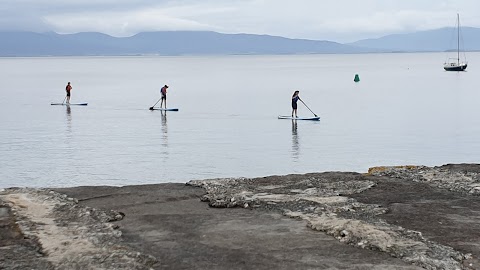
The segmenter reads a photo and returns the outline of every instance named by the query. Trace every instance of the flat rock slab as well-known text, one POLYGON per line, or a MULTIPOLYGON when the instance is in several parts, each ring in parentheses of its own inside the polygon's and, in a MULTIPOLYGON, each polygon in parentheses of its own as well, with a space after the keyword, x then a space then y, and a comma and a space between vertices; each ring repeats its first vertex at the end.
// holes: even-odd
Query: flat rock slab
POLYGON ((437 167, 409 166, 371 168, 368 174, 349 172, 333 172, 251 178, 234 178, 191 181, 186 184, 165 184, 118 187, 82 187, 55 189, 11 189, 0 191, 0 268, 11 269, 39 268, 50 269, 140 269, 434 269, 480 269, 480 164, 457 164, 437 167), (79 248, 80 243, 89 248, 79 248))
POLYGON ((421 232, 424 237, 435 242, 452 247, 464 253, 470 253, 480 259, 480 196, 474 196, 436 188, 428 184, 389 178, 376 178, 377 185, 373 188, 358 194, 354 194, 350 196, 359 202, 369 204, 376 204, 389 210, 380 217, 390 224, 421 232))
POLYGON ((479 219, 480 207, 480 185, 479 166, 474 164, 459 164, 432 168, 420 166, 384 167, 372 168, 368 174, 333 172, 299 175, 273 176, 260 178, 226 179, 217 179, 202 181, 192 181, 188 184, 203 187, 207 192, 202 199, 214 207, 242 207, 252 209, 265 209, 307 221, 307 226, 332 236, 341 242, 361 248, 381 251, 409 263, 428 269, 480 269, 479 259, 480 227, 479 219))
POLYGON ((307 228, 304 221, 292 219, 275 212, 265 210, 212 208, 200 201, 200 197, 205 194, 205 190, 181 184, 160 184, 158 185, 118 187, 81 187, 56 190, 79 199, 79 203, 97 208, 112 209, 125 213, 125 218, 117 223, 123 233, 124 242, 139 251, 152 255, 158 259, 155 269, 421 269, 381 252, 363 249, 343 244, 332 237, 307 228))

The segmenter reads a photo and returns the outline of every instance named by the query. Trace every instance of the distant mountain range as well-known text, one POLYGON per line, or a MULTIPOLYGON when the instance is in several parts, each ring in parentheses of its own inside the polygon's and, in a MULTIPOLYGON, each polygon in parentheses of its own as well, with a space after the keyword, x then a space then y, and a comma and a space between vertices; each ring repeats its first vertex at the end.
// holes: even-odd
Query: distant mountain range
MULTIPOLYGON (((362 40, 348 44, 348 45, 394 52, 428 52, 456 50, 457 44, 457 38, 456 29, 452 28, 442 28, 434 30, 424 31, 406 34, 400 34, 390 35, 375 39, 368 39, 362 40)), ((480 28, 466 27, 462 27, 461 32, 461 44, 463 44, 463 48, 468 51, 476 51, 480 50, 480 28)))
POLYGON ((172 31, 170 32, 146 32, 137 34, 131 37, 119 38, 99 33, 89 33, 67 34, 63 35, 51 32, 42 34, 29 32, 0 32, 0 56, 45 56, 90 55, 147 55, 151 54, 166 55, 198 55, 221 54, 298 54, 321 53, 363 53, 371 50, 328 41, 321 41, 294 39, 273 36, 244 34, 223 34, 214 32, 192 31, 172 31))
MULTIPOLYGON (((241 34, 224 34, 206 31, 180 31, 148 32, 140 33, 131 37, 118 38, 99 33, 58 34, 52 32, 44 33, 22 32, 0 32, 0 56, 94 56, 98 55, 107 56, 130 55, 215 55, 238 54, 321 54, 350 53, 430 51, 445 51, 453 48, 455 44, 452 41, 454 31, 451 27, 436 30, 419 32, 409 34, 391 35, 376 39, 368 39, 346 44, 327 41, 296 39, 265 35, 241 34)), ((480 28, 463 27, 463 33, 466 50, 480 50, 480 28)))

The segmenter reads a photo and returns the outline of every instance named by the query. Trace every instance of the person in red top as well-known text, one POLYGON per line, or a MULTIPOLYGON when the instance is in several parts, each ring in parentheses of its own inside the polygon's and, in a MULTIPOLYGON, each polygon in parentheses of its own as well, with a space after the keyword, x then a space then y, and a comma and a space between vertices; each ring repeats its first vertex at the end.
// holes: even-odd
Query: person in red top
POLYGON ((70 103, 70 96, 71 96, 70 92, 72 88, 71 84, 69 81, 66 87, 66 103, 70 103))
POLYGON ((160 108, 162 108, 162 104, 164 103, 165 105, 165 109, 167 108, 166 101, 167 90, 169 87, 168 85, 164 85, 161 89, 160 91, 161 95, 161 101, 160 108))

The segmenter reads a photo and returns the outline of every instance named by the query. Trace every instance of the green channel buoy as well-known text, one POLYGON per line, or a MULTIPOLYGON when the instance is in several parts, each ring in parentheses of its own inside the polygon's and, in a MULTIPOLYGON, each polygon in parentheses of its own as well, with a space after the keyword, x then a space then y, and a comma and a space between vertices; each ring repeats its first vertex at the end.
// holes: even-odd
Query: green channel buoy
POLYGON ((354 82, 359 82, 360 80, 359 75, 357 74, 355 74, 354 82))

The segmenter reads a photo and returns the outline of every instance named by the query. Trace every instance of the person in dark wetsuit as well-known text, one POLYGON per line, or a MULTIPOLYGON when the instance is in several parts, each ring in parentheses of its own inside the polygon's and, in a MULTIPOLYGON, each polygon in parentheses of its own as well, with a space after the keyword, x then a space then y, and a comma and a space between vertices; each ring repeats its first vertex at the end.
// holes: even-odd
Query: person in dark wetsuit
POLYGON ((168 85, 164 85, 161 89, 160 91, 161 95, 161 101, 160 108, 162 108, 162 104, 164 103, 165 105, 165 109, 167 109, 166 99, 167 91, 167 90, 169 87, 168 85))
POLYGON ((72 87, 70 82, 68 82, 66 88, 65 87, 66 93, 66 103, 70 103, 70 99, 71 95, 70 90, 71 92, 72 87))
POLYGON ((299 96, 299 91, 297 91, 299 90, 295 91, 292 97, 292 117, 298 118, 297 113, 297 101, 300 100, 301 100, 299 96))

